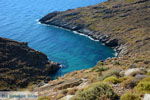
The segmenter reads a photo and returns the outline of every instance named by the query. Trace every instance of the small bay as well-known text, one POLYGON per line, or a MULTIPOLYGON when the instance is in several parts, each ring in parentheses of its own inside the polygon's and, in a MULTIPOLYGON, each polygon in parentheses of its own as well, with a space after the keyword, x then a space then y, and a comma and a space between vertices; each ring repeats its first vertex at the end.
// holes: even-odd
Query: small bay
POLYGON ((40 18, 49 13, 55 11, 62 11, 75 8, 87 6, 97 4, 101 2, 103 2, 103 0, 0 0, 0 32, 0 36, 3 37, 12 39, 29 43, 29 46, 33 48, 46 54, 50 60, 57 62, 63 65, 64 67, 55 75, 53 76, 60 76, 72 71, 84 69, 92 67, 100 60, 104 60, 110 57, 113 57, 115 52, 110 48, 103 45, 100 42, 91 40, 87 37, 78 34, 74 34, 73 32, 63 29, 52 26, 48 26, 40 24, 38 24, 36 20, 40 19, 40 18))

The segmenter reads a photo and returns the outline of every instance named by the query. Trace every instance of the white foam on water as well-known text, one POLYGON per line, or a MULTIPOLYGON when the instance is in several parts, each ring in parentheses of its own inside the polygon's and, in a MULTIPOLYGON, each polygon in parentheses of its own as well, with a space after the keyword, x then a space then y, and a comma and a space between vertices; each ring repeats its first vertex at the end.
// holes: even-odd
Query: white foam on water
MULTIPOLYGON (((95 39, 92 38, 92 37, 82 33, 76 31, 72 31, 73 33, 76 34, 87 37, 91 40, 99 42, 99 40, 95 39)), ((72 30, 67 29, 62 27, 61 27, 53 25, 44 24, 38 21, 40 20, 38 19, 36 20, 37 24, 42 24, 43 25, 57 27, 55 28, 60 28, 64 30, 70 31, 72 30)))

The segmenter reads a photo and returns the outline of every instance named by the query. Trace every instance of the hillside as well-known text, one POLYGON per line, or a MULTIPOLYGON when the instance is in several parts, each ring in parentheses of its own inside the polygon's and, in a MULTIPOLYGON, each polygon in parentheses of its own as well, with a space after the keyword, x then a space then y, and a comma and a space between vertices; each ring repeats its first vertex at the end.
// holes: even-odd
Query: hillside
MULTIPOLYGON (((70 30, 79 32, 79 33, 88 35, 97 40, 98 40, 106 45, 111 47, 115 49, 118 54, 118 57, 108 59, 104 61, 100 61, 96 66, 90 69, 79 71, 73 72, 68 74, 63 77, 58 78, 57 80, 51 81, 46 85, 39 88, 38 89, 42 96, 47 96, 53 100, 64 100, 67 98, 74 97, 70 100, 115 100, 121 97, 121 100, 139 100, 144 97, 146 93, 150 93, 150 59, 150 0, 110 0, 97 5, 80 8, 67 10, 67 11, 60 12, 58 11, 50 13, 39 20, 41 23, 46 24, 62 27, 70 30), (112 86, 110 90, 108 85, 112 86), (112 92, 107 92, 108 89, 112 92), (113 95, 107 95, 109 94, 115 94, 113 95), (131 99, 124 99, 129 98, 131 99)), ((37 91, 37 89, 34 90, 37 91)))
POLYGON ((27 88, 28 85, 31 85, 41 83, 39 82, 44 81, 46 82, 50 80, 50 78, 49 74, 55 73, 60 67, 59 64, 48 60, 47 56, 44 54, 29 47, 28 47, 27 43, 23 42, 19 42, 12 40, 0 37, 0 90, 17 90, 23 88, 27 88))

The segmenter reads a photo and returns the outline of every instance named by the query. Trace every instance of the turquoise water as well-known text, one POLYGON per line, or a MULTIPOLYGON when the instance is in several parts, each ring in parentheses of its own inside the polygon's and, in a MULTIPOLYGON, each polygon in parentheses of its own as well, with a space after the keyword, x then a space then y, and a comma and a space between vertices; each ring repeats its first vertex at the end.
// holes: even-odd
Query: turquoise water
POLYGON ((47 54, 50 60, 57 62, 58 62, 64 66, 56 75, 56 76, 63 75, 66 73, 76 70, 85 69, 85 68, 89 68, 95 65, 99 60, 103 60, 109 57, 113 57, 114 56, 114 52, 112 49, 102 45, 101 43, 91 40, 87 37, 76 34, 73 33, 73 32, 58 28, 55 27, 42 25, 37 23, 36 20, 39 19, 48 13, 54 11, 61 11, 74 8, 80 7, 97 4, 98 3, 103 2, 103 0, 0 0, 0 36, 26 42, 28 42, 30 47, 43 52, 47 54))

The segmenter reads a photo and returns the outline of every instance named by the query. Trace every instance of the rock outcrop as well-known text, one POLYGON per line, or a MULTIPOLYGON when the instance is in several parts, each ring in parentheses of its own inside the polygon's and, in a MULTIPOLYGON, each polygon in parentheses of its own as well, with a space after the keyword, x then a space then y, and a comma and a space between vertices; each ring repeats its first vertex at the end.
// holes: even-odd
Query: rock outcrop
POLYGON ((54 74, 60 68, 59 64, 48 60, 47 56, 44 54, 29 47, 28 46, 26 42, 19 42, 12 40, 0 37, 0 76, 0 90, 15 90, 18 88, 23 88, 27 87, 30 83, 37 83, 43 80, 45 81, 49 81, 50 79, 50 74, 54 74))

